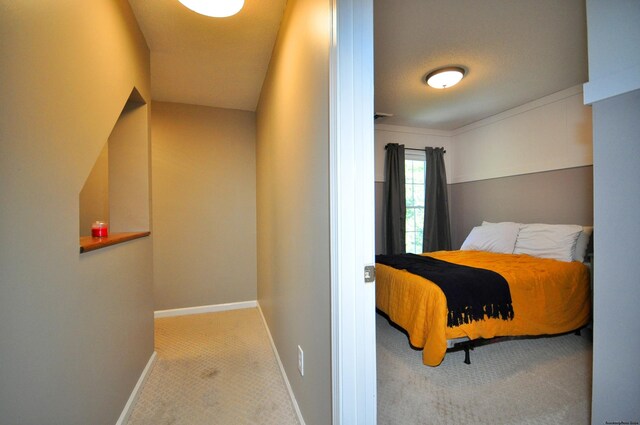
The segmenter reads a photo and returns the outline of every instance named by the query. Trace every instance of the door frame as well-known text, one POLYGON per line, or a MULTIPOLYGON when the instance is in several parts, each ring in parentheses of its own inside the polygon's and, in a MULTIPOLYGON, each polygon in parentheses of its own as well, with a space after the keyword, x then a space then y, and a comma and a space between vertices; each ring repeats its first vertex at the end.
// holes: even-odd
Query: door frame
POLYGON ((334 425, 376 424, 376 353, 375 330, 375 283, 365 283, 364 266, 374 264, 375 248, 374 157, 373 96, 374 92, 373 71, 373 0, 332 0, 332 28, 330 54, 330 216, 331 238, 331 331, 332 353, 332 421, 334 425))

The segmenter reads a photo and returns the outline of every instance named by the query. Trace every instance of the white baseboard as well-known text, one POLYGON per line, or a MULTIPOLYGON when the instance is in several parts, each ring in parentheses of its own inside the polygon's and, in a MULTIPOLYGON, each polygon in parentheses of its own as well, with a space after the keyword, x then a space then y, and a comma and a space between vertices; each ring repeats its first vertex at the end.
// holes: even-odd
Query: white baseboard
POLYGON ((227 311, 232 310, 257 307, 257 301, 253 300, 254 301, 248 301, 222 304, 201 306, 163 310, 154 311, 154 318, 158 318, 197 314, 227 311))
POLYGON ((140 391, 144 383, 148 377, 151 370, 156 360, 157 353, 154 351, 142 372, 119 418, 116 423, 116 425, 123 425, 127 423, 129 418, 131 414, 136 401, 137 401, 140 391))
POLYGON ((299 421, 300 425, 305 425, 305 423, 294 394, 279 355, 271 334, 265 318, 259 303, 257 303, 257 307, 261 317, 268 336, 273 351, 276 359, 284 381, 286 387, 292 402, 295 411, 299 421))

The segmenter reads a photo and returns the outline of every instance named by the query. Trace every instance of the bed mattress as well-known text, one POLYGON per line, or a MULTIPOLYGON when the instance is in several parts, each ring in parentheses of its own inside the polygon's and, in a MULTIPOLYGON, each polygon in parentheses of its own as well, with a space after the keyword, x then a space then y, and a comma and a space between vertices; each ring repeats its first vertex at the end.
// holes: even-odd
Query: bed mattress
POLYGON ((568 262, 539 258, 527 255, 501 254, 478 251, 439 251, 424 255, 453 263, 492 270, 500 274, 507 280, 511 294, 514 316, 512 320, 486 319, 447 328, 447 301, 443 292, 435 283, 416 275, 381 264, 376 264, 376 306, 395 323, 407 331, 412 346, 423 349, 423 364, 433 366, 439 365, 445 356, 448 340, 459 338, 477 339, 504 336, 524 336, 560 334, 581 328, 589 322, 591 315, 591 302, 588 267, 579 262, 568 262))

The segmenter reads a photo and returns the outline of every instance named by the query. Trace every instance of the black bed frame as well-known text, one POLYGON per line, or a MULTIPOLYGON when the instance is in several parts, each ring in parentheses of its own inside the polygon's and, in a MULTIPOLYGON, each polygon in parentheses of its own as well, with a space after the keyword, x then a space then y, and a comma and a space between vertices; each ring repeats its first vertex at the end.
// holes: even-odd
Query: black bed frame
MULTIPOLYGON (((481 338, 473 340, 462 341, 454 344, 453 347, 446 349, 447 353, 451 352, 455 352, 463 350, 465 353, 464 363, 470 366, 470 351, 477 347, 503 341, 521 339, 534 339, 558 336, 566 335, 572 333, 578 336, 581 336, 581 331, 590 325, 586 325, 575 330, 559 334, 528 336, 504 336, 487 339, 481 338)), ((391 326, 405 334, 408 339, 408 334, 406 330, 392 321, 385 313, 376 308, 376 312, 386 319, 391 326)), ((419 351, 423 348, 415 347, 409 342, 410 347, 415 350, 419 351)), ((591 333, 587 331, 587 338, 592 338, 591 333)))
POLYGON ((566 335, 572 333, 578 336, 581 336, 581 330, 587 327, 586 325, 575 330, 559 334, 532 336, 510 336, 498 337, 487 339, 481 338, 473 340, 469 340, 456 343, 452 347, 447 349, 447 352, 455 352, 463 350, 465 354, 464 363, 468 365, 471 364, 470 359, 470 351, 477 347, 507 340, 526 339, 534 339, 566 335))

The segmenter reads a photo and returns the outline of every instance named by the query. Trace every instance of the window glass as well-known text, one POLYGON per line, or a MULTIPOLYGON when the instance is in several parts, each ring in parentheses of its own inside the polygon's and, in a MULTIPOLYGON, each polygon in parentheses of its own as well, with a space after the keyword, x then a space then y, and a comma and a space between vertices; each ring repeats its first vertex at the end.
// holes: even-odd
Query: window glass
POLYGON ((422 253, 423 229, 425 201, 425 156, 423 151, 405 151, 405 181, 406 203, 406 252, 411 253, 422 253))

